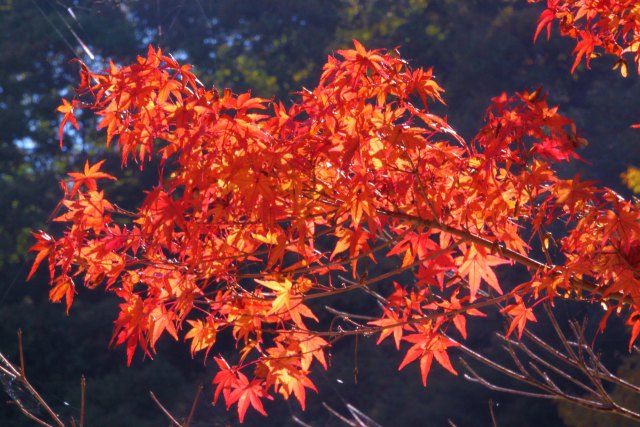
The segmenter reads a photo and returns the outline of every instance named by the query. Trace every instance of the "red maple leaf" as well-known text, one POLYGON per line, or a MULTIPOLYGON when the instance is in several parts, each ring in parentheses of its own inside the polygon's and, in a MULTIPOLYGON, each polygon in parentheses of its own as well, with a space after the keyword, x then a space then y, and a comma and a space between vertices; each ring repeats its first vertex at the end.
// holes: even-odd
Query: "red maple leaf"
POLYGON ((85 163, 83 172, 71 172, 67 174, 72 177, 73 186, 69 195, 74 195, 79 187, 83 185, 90 191, 97 191, 97 187, 96 180, 101 179, 117 180, 114 176, 108 174, 100 171, 101 166, 104 164, 105 160, 102 160, 91 166, 87 160, 85 163))

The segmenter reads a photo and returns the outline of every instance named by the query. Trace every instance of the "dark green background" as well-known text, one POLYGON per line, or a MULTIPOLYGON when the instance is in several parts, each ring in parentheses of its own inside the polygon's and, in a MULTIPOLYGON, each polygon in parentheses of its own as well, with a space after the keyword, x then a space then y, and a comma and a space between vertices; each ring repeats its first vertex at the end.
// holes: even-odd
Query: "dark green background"
MULTIPOLYGON (((231 88, 237 92, 252 89, 254 95, 290 100, 302 86, 313 87, 327 55, 336 49, 349 48, 354 37, 370 48, 400 46, 401 53, 414 66, 433 67, 440 85, 445 88, 447 107, 438 109, 467 140, 479 129, 490 98, 503 92, 544 87, 550 91, 550 101, 577 123, 591 144, 579 153, 587 162, 563 166, 563 175, 580 173, 628 196, 618 177, 627 165, 640 163, 639 135, 628 128, 640 120, 638 104, 639 82, 635 73, 625 80, 611 70, 613 58, 593 60, 593 70, 578 69, 570 75, 572 42, 554 33, 551 41, 531 41, 542 6, 527 4, 525 0, 230 0, 0 0, 0 127, 0 351, 17 361, 16 329, 24 330, 27 372, 35 386, 65 419, 78 416, 80 375, 87 376, 87 426, 150 426, 169 425, 147 395, 150 389, 177 415, 186 415, 198 383, 207 385, 193 425, 237 425, 237 415, 225 411, 223 404, 211 407, 213 365, 191 359, 186 345, 162 340, 155 361, 137 359, 127 369, 122 349, 107 350, 117 303, 101 292, 81 290, 68 318, 63 307, 47 303, 47 279, 44 269, 26 284, 31 257, 26 252, 31 243, 30 230, 43 228, 55 234, 57 228, 46 220, 61 195, 56 182, 88 159, 108 158, 108 168, 118 169, 117 155, 103 148, 104 137, 95 131, 95 118, 82 117, 82 129, 74 143, 59 149, 55 108, 76 82, 77 66, 68 62, 77 56, 94 68, 103 68, 108 57, 121 64, 144 52, 148 42, 161 47, 181 60, 192 63, 204 84, 231 88), (92 61, 80 47, 79 38, 96 56, 92 61)), ((401 357, 390 344, 375 348, 373 340, 360 339, 356 357, 354 341, 344 340, 334 347, 331 370, 313 373, 320 395, 309 394, 307 411, 302 413, 296 403, 277 399, 266 404, 268 419, 250 410, 245 425, 292 425, 293 414, 314 426, 341 425, 320 403, 325 402, 344 414, 348 402, 385 426, 442 426, 450 420, 458 426, 490 425, 488 402, 493 400, 499 426, 602 426, 613 422, 564 406, 491 392, 433 367, 427 390, 421 386, 416 365, 397 373, 401 357), (358 374, 356 385, 353 372, 357 360, 358 374)), ((124 206, 136 206, 136 190, 152 180, 153 167, 150 174, 130 170, 108 191, 124 206)), ((620 327, 601 345, 614 369, 624 359, 628 338, 620 327)), ((488 330, 501 326, 491 319, 473 327, 472 344, 491 353, 497 347, 488 330)), ((0 426, 32 425, 13 406, 0 404, 0 426)), ((620 368, 637 376, 637 361, 629 360, 620 368)), ((566 306, 568 318, 586 314, 566 306)))

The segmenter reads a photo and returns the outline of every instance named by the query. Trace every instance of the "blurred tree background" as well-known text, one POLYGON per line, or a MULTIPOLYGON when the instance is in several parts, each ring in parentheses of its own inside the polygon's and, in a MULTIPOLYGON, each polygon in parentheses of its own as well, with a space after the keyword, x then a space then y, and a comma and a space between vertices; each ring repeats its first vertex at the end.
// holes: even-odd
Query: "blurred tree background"
MULTIPOLYGON (((579 153, 587 162, 565 166, 567 174, 579 173, 629 196, 618 175, 640 158, 639 135, 628 127, 638 121, 639 77, 622 78, 610 70, 614 60, 594 60, 590 72, 580 68, 570 75, 572 43, 556 36, 549 41, 532 42, 540 9, 519 0, 85 0, 0 0, 0 177, 0 351, 17 360, 16 329, 23 329, 28 376, 50 404, 67 417, 78 414, 80 375, 87 376, 87 426, 155 426, 168 424, 147 393, 152 389, 174 414, 187 415, 198 384, 207 385, 193 425, 237 425, 236 415, 210 403, 213 366, 190 358, 187 345, 165 341, 154 361, 137 357, 132 367, 126 368, 122 349, 107 350, 115 313, 114 302, 98 292, 82 291, 68 318, 63 307, 47 303, 47 276, 43 268, 28 284, 30 231, 39 228, 55 231, 56 225, 47 220, 62 194, 56 182, 88 160, 107 156, 112 172, 120 167, 116 154, 105 148, 94 118, 81 117, 81 130, 68 136, 61 150, 58 144, 59 117, 54 111, 62 96, 70 95, 77 78, 77 57, 94 68, 104 68, 109 58, 119 65, 131 61, 151 43, 194 65, 202 83, 239 92, 250 88, 256 96, 292 100, 296 91, 317 81, 327 55, 357 39, 369 48, 398 48, 413 66, 432 67, 445 93, 449 122, 468 140, 480 126, 489 99, 503 92, 544 87, 564 114, 576 121, 591 144, 579 153)), ((358 343, 346 340, 334 346, 331 370, 315 373, 320 394, 309 398, 307 412, 276 398, 269 406, 267 420, 252 412, 245 425, 294 425, 293 415, 315 426, 341 425, 322 405, 323 401, 342 413, 350 403, 383 425, 410 426, 447 425, 448 420, 458 426, 491 425, 487 401, 494 401, 498 425, 601 426, 608 422, 567 406, 496 393, 435 370, 425 391, 413 370, 395 371, 401 357, 390 344, 375 349, 373 341, 362 337, 358 343)), ((109 189, 122 206, 136 206, 131 190, 150 181, 154 171, 151 166, 143 173, 133 170, 115 174, 124 177, 109 189)), ((1 426, 32 425, 11 405, 0 405, 1 426)), ((623 333, 605 344, 615 368, 625 354, 627 338, 623 333)), ((472 334, 476 344, 492 352, 492 337, 479 331, 472 334)), ((619 370, 637 376, 637 359, 623 363, 619 370)))

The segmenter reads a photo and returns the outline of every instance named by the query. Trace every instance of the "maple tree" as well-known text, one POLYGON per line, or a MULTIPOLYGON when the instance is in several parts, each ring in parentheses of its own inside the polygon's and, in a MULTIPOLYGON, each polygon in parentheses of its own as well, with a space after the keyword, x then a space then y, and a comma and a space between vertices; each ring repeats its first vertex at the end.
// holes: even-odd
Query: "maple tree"
MULTIPOLYGON (((161 159, 157 184, 144 193, 140 206, 128 210, 111 202, 98 182, 116 178, 101 171, 102 162, 90 164, 61 183, 63 212, 53 220, 67 225, 58 238, 43 231, 34 234, 36 258, 29 276, 46 260, 51 280, 50 300, 72 306, 78 280, 91 289, 101 286, 122 300, 112 341, 125 346, 129 364, 138 348, 151 357, 162 334, 189 341, 192 355, 201 352, 216 362, 214 402, 222 396, 228 408, 236 404, 241 422, 250 407, 265 415, 263 399, 294 397, 304 409, 307 390, 316 390, 309 375, 314 364, 327 369, 327 352, 335 341, 349 335, 378 335, 378 344, 390 336, 404 354, 399 370, 416 361, 425 385, 433 360, 455 375, 448 353, 467 337, 467 316, 481 318, 492 306, 509 319, 508 335, 522 336, 528 322, 536 322, 535 308, 560 296, 588 303, 608 302, 608 314, 624 316, 631 329, 630 348, 640 333, 640 210, 637 202, 626 201, 613 191, 579 178, 561 179, 554 165, 580 159, 575 150, 586 143, 571 120, 560 114, 542 89, 496 96, 485 116, 485 126, 468 142, 429 106, 445 102, 431 70, 410 67, 397 51, 368 50, 355 40, 353 49, 340 51, 328 59, 317 87, 300 91, 293 105, 202 86, 189 67, 153 47, 133 64, 95 72, 82 65, 77 97, 62 104, 61 143, 66 123, 78 127, 75 116, 83 108, 100 117, 99 129, 106 129, 107 145, 117 143, 124 166, 145 167, 152 158, 161 159), (326 322, 322 301, 347 293, 359 294, 371 301, 367 312, 349 313, 327 308, 341 323, 326 322), (233 360, 210 354, 220 333, 236 341, 237 355, 233 360), (518 284, 499 279, 495 267, 522 265, 529 276, 518 284), (376 263, 392 267, 381 273, 376 263)), ((627 67, 623 56, 630 52, 638 63, 638 7, 628 2, 565 2, 549 0, 535 36, 559 18, 562 33, 579 39, 574 67, 583 59, 588 62, 597 47, 619 57, 619 68, 627 67), (614 33, 607 10, 620 12, 614 33)))

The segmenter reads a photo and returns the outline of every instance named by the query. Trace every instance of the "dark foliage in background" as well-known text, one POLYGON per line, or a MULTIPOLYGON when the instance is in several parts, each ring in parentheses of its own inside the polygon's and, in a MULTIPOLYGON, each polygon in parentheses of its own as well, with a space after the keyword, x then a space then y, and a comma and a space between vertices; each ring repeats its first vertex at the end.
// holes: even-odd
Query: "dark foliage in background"
MULTIPOLYGON (((165 424, 163 416, 147 395, 151 388, 175 414, 187 414, 198 383, 209 383, 213 367, 191 359, 184 346, 165 341, 155 361, 138 359, 131 368, 125 368, 123 350, 108 351, 115 304, 99 295, 82 291, 68 318, 63 307, 47 303, 47 279, 43 270, 30 283, 25 283, 31 229, 56 227, 45 222, 60 196, 56 182, 68 171, 99 154, 102 138, 89 118, 62 150, 58 147, 56 106, 76 81, 77 65, 69 62, 76 57, 99 67, 109 57, 120 63, 128 62, 150 42, 193 64, 205 84, 232 88, 239 92, 251 88, 257 96, 295 97, 295 91, 316 81, 327 54, 356 38, 370 48, 400 46, 403 55, 417 66, 433 66, 440 85, 444 87, 449 121, 468 138, 477 130, 490 98, 502 92, 543 86, 551 92, 551 100, 582 127, 591 145, 579 154, 591 163, 578 173, 625 193, 618 176, 629 164, 640 157, 638 138, 628 126, 637 120, 638 77, 634 75, 625 80, 611 70, 606 59, 593 63, 593 70, 569 75, 571 44, 559 38, 531 43, 539 10, 523 1, 497 0, 311 0, 307 1, 203 0, 75 0, 4 0, 0 15, 0 181, 0 350, 11 357, 17 354, 15 330, 24 330, 27 369, 31 380, 64 417, 76 413, 79 403, 79 379, 83 373, 87 379, 87 426, 133 425, 154 426, 165 424)), ((314 425, 339 425, 320 404, 321 400, 340 410, 349 402, 383 425, 445 425, 449 417, 456 425, 489 425, 488 400, 500 403, 495 409, 499 425, 601 425, 599 420, 563 406, 497 394, 434 370, 428 390, 423 389, 410 370, 398 372, 386 360, 400 357, 392 348, 373 349, 373 342, 361 339, 356 350, 353 341, 340 342, 333 350, 333 369, 318 374, 319 397, 310 398, 306 413, 277 401, 267 408, 269 419, 252 414, 246 425, 292 425, 292 413, 314 425)), ((208 388, 196 415, 203 425, 233 425, 238 421, 220 405, 214 408, 206 401, 212 394, 208 388)), ((136 203, 126 198, 145 176, 120 180, 112 189, 122 207, 136 203)), ((0 404, 2 426, 32 425, 12 407, 0 404)), ((615 365, 626 348, 626 337, 614 334, 607 357, 615 365)), ((478 331, 471 335, 490 352, 494 340, 478 331)), ((620 367, 633 374, 633 360, 620 367)), ((113 155, 108 166, 118 168, 119 160, 113 155)))

